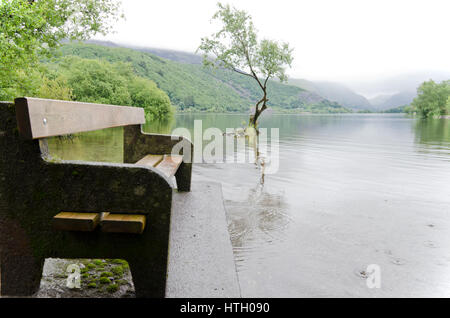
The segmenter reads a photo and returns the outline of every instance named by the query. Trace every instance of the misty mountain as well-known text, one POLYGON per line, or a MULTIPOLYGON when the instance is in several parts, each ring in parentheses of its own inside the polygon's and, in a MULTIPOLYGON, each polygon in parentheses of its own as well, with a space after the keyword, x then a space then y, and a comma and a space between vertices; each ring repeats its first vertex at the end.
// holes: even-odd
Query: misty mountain
POLYGON ((410 104, 416 96, 416 91, 406 91, 391 95, 385 94, 379 95, 369 100, 370 102, 376 110, 381 110, 381 111, 410 104))
POLYGON ((304 89, 315 93, 329 100, 337 102, 345 107, 351 108, 355 110, 372 110, 373 108, 370 102, 363 96, 356 93, 349 88, 344 85, 338 83, 321 81, 314 82, 303 79, 290 79, 289 84, 297 86, 304 89))
POLYGON ((201 55, 188 52, 173 50, 169 49, 155 48, 138 46, 122 44, 119 45, 112 42, 107 41, 95 40, 86 40, 85 43, 111 47, 124 47, 133 49, 139 51, 152 54, 169 60, 181 63, 194 64, 202 64, 202 57, 201 55))
POLYGON ((432 79, 437 82, 450 79, 450 73, 441 71, 422 71, 424 72, 419 72, 399 75, 371 80, 360 80, 353 82, 348 82, 344 84, 357 92, 366 96, 388 95, 403 94, 409 95, 412 92, 416 92, 418 86, 424 82, 432 79))

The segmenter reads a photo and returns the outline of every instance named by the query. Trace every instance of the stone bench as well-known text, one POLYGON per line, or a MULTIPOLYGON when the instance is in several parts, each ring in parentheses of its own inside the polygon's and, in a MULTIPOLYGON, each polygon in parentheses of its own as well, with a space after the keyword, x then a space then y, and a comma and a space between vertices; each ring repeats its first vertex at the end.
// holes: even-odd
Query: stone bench
POLYGON ((45 258, 118 258, 127 260, 130 266, 137 297, 164 297, 165 293, 168 261, 168 250, 173 190, 190 191, 193 146, 189 140, 179 136, 148 134, 142 133, 141 126, 145 121, 143 108, 93 104, 30 98, 17 98, 14 104, 0 102, 0 295, 25 296, 33 294, 38 289, 45 258), (61 160, 53 159, 49 153, 46 138, 120 126, 124 126, 124 156, 122 164, 61 160), (174 147, 178 149, 178 153, 172 154, 174 147))

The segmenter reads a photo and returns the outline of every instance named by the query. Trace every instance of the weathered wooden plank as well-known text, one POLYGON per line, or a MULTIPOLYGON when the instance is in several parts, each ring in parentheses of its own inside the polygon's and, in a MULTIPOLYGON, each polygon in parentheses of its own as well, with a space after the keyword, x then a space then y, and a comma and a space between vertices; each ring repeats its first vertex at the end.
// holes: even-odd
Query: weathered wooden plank
POLYGON ((148 155, 146 156, 137 162, 136 161, 136 165, 143 165, 155 167, 157 165, 163 160, 163 155, 148 155))
POLYGON ((130 125, 145 124, 145 116, 143 108, 135 107, 107 105, 43 99, 23 97, 15 99, 17 121, 20 134, 27 139, 35 139, 102 129, 130 125))
POLYGON ((125 233, 142 234, 145 228, 146 223, 146 219, 145 215, 133 215, 123 214, 103 213, 100 223, 101 223, 101 229, 103 232, 120 233, 125 233))
POLYGON ((66 212, 62 212, 53 217, 53 228, 58 230, 67 231, 93 231, 99 223, 100 219, 100 213, 84 213, 66 212))
POLYGON ((169 177, 173 176, 176 172, 182 161, 183 157, 184 156, 178 155, 165 155, 163 160, 155 167, 162 172, 168 177, 169 177))

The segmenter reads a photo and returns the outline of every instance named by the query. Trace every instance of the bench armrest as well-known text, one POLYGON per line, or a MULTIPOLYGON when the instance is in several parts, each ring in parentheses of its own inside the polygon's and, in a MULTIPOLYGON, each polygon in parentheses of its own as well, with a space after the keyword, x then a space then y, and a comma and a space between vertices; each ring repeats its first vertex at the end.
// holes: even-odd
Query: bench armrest
POLYGON ((171 154, 173 149, 177 145, 177 151, 181 150, 175 154, 183 155, 183 162, 187 163, 191 163, 191 159, 193 154, 193 145, 190 140, 184 137, 180 136, 156 134, 149 134, 143 132, 140 125, 124 126, 124 163, 135 163, 148 154, 153 154, 158 155, 171 154))

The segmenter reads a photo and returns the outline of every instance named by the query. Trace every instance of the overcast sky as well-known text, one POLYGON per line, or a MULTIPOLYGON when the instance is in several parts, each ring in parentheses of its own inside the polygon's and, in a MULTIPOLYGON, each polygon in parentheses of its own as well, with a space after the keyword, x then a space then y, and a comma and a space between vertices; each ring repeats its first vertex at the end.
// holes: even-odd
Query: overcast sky
MULTIPOLYGON (((430 70, 436 70, 450 72, 450 0, 276 0, 230 0, 221 2, 231 4, 250 13, 261 38, 267 38, 289 42, 294 49, 294 66, 289 72, 290 77, 346 82, 364 81, 407 73, 430 70)), ((182 50, 192 52, 198 47, 201 37, 208 35, 214 31, 214 26, 210 24, 210 18, 216 10, 216 0, 161 0, 157 1, 135 0, 122 0, 126 20, 119 23, 116 28, 117 33, 97 38, 128 44, 182 50)))

